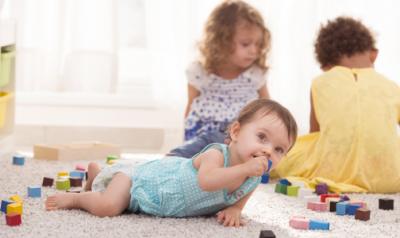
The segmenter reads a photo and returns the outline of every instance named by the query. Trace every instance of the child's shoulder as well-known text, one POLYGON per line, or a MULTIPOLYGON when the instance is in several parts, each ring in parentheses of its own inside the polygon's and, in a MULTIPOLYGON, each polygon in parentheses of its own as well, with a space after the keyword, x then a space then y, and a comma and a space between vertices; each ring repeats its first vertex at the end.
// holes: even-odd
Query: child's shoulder
POLYGON ((186 72, 191 74, 195 74, 206 75, 207 73, 203 65, 200 61, 194 61, 190 63, 189 64, 187 67, 186 72))

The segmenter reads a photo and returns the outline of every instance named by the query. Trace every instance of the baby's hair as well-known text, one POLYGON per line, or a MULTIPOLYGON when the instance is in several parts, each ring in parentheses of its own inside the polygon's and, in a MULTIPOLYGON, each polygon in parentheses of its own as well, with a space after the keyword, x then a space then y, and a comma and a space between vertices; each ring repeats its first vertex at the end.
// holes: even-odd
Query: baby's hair
MULTIPOLYGON (((240 111, 238 116, 236 120, 241 125, 251 122, 254 118, 255 115, 259 115, 263 117, 271 113, 276 115, 282 122, 286 128, 288 133, 288 137, 292 143, 295 141, 297 136, 297 125, 295 120, 290 111, 277 102, 269 99, 256 99, 248 104, 240 111)), ((230 127, 229 125, 228 131, 230 127)))
POLYGON ((214 72, 217 66, 224 62, 230 55, 234 51, 232 43, 237 23, 243 21, 249 24, 254 25, 260 28, 262 32, 262 40, 260 43, 260 53, 259 58, 255 61, 255 65, 259 66, 262 70, 267 70, 266 59, 270 46, 270 33, 264 23, 264 21, 260 13, 254 8, 245 2, 237 0, 227 0, 215 8, 209 17, 206 24, 204 32, 205 32, 204 37, 199 46, 202 57, 202 63, 207 72, 214 72))
POLYGON ((358 20, 356 20, 350 17, 339 17, 329 22, 324 26, 321 26, 314 46, 316 57, 322 68, 333 66, 337 65, 342 57, 346 56, 350 57, 358 53, 362 53, 371 50, 376 50, 375 44, 375 40, 371 31, 358 20))

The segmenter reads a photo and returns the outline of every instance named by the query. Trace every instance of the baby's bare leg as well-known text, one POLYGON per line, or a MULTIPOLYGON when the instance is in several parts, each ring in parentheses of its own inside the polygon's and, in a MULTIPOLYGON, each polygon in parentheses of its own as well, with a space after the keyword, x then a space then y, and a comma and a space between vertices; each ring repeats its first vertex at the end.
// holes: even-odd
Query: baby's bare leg
POLYGON ((120 214, 129 206, 130 198, 131 178, 122 173, 116 173, 104 192, 95 192, 73 193, 64 193, 56 194, 47 198, 46 203, 46 210, 69 209, 83 209, 94 215, 102 217, 107 216, 115 216, 120 214))
POLYGON ((91 191, 91 187, 94 179, 98 174, 100 171, 101 170, 99 165, 97 163, 91 162, 88 166, 88 177, 85 186, 84 190, 87 191, 91 191))

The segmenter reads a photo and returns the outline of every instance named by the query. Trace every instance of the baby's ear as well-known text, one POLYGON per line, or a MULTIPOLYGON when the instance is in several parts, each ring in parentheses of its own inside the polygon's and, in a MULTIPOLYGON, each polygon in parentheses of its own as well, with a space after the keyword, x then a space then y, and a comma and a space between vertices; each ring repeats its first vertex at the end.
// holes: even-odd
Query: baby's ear
POLYGON ((374 50, 370 50, 370 59, 372 63, 374 63, 377 57, 379 52, 378 49, 372 49, 374 50))
POLYGON ((232 142, 236 141, 240 130, 240 123, 237 121, 236 121, 232 123, 229 130, 229 134, 232 142))

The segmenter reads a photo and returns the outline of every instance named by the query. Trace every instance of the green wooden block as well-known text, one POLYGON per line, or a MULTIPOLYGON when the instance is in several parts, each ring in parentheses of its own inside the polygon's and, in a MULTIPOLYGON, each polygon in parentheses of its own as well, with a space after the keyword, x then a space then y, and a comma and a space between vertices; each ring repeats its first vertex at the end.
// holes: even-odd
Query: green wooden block
POLYGON ((113 160, 117 160, 119 158, 115 157, 117 156, 111 155, 107 157, 107 163, 109 163, 113 160))
POLYGON ((70 189, 70 180, 68 179, 60 179, 56 180, 56 189, 59 190, 66 190, 70 189))
POLYGON ((299 186, 288 186, 287 189, 287 195, 290 196, 297 197, 298 195, 299 186))
POLYGON ((286 194, 287 192, 287 186, 283 184, 276 184, 275 188, 275 192, 278 193, 286 194))

